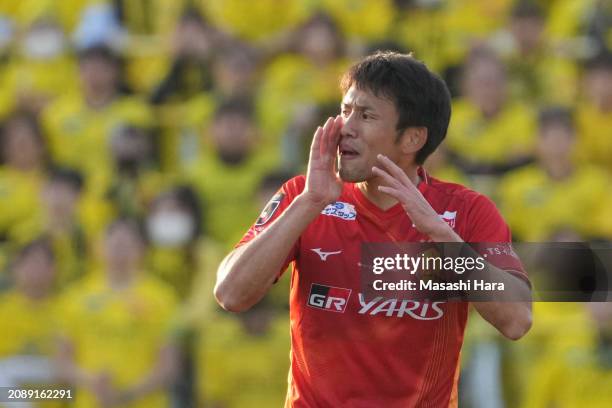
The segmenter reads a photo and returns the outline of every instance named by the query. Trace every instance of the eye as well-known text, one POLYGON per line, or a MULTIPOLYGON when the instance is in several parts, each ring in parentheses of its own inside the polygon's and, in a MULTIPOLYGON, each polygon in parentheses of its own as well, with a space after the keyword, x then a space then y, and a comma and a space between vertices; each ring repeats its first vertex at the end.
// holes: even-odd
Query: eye
POLYGON ((350 115, 351 111, 348 109, 342 109, 341 112, 342 116, 347 117, 350 115))
POLYGON ((371 119, 371 117, 368 113, 364 112, 365 113, 362 113, 361 117, 364 121, 365 120, 371 119))

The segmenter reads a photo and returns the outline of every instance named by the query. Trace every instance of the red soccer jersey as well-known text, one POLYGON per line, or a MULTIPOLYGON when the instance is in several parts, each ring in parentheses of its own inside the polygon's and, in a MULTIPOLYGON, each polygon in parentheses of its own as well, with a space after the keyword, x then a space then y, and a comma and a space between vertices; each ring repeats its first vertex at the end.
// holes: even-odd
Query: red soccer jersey
MULTIPOLYGON (((425 302, 376 298, 366 300, 360 291, 360 251, 362 242, 426 242, 429 238, 416 231, 400 203, 385 211, 372 204, 355 184, 345 182, 341 196, 336 203, 328 205, 300 236, 287 260, 287 265, 293 261, 290 300, 291 363, 286 407, 456 407, 459 358, 468 312, 468 302, 425 302)), ((484 196, 459 185, 440 181, 430 177, 419 169, 422 180, 418 188, 428 202, 465 242, 511 242, 510 230, 492 202, 484 196)), ((249 241, 270 225, 305 187, 305 176, 298 176, 285 183, 238 245, 249 241)), ((501 253, 486 259, 500 268, 524 274, 518 258, 501 253)))

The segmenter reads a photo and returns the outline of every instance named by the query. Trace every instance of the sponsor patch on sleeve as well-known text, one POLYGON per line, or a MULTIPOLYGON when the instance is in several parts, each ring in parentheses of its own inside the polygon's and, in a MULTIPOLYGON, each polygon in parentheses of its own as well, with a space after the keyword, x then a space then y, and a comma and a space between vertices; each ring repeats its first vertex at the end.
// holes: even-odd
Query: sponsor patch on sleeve
POLYGON ((261 226, 266 224, 273 216, 279 207, 281 202, 285 196, 285 193, 279 192, 271 198, 271 199, 267 204, 261 213, 254 226, 261 226))

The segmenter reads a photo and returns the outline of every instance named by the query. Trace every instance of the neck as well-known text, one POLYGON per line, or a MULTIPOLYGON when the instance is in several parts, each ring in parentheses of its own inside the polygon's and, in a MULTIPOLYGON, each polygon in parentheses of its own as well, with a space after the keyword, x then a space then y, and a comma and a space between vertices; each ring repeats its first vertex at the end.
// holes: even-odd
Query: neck
MULTIPOLYGON (((386 185, 380 177, 374 177, 370 179, 356 184, 361 191, 362 191, 366 198, 382 210, 386 210, 392 207, 398 203, 396 199, 378 190, 378 187, 382 185, 386 185)), ((417 186, 420 180, 420 178, 417 173, 418 165, 412 165, 407 167, 402 167, 404 171, 413 184, 417 186)))
POLYGON ((113 271, 108 271, 107 276, 107 281, 108 287, 114 290, 121 290, 127 288, 131 286, 134 280, 136 275, 131 267, 116 267, 111 270, 113 271))
POLYGON ((549 176, 554 180, 562 180, 567 178, 571 176, 573 172, 573 168, 569 160, 553 161, 552 159, 549 163, 545 163, 544 167, 549 176))
POLYGON ((21 291, 26 297, 32 301, 41 301, 47 298, 48 292, 45 290, 36 289, 30 288, 22 288, 21 291))
POLYGON ((89 107, 93 109, 99 109, 104 107, 110 103, 114 98, 116 94, 114 90, 101 90, 99 91, 94 91, 86 92, 85 97, 86 102, 89 107))

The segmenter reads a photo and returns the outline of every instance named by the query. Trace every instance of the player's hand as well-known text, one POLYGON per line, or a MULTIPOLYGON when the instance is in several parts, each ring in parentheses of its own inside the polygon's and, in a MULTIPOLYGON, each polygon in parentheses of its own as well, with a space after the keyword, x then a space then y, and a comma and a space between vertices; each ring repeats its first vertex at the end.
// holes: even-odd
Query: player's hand
POLYGON ((393 197, 401 203, 404 209, 418 231, 426 235, 435 241, 456 241, 458 237, 450 227, 442 220, 401 168, 388 158, 382 155, 378 155, 379 167, 374 166, 372 170, 374 174, 382 179, 384 184, 378 187, 379 191, 383 192, 393 197))
POLYGON ((323 127, 319 126, 315 132, 311 146, 306 181, 306 186, 303 194, 312 204, 322 207, 336 201, 340 195, 342 190, 342 182, 337 173, 335 168, 337 149, 340 137, 340 130, 343 124, 342 119, 339 115, 334 118, 329 117, 323 127))

